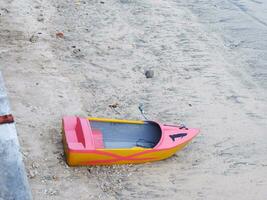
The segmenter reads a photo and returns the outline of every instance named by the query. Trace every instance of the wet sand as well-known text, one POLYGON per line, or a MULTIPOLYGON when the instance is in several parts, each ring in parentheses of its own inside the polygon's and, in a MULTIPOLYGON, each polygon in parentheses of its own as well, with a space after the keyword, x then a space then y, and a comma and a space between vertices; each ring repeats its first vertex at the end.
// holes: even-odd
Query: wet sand
POLYGON ((266 36, 266 3, 258 1, 246 3, 239 1, 194 1, 152 0, 145 1, 133 0, 90 1, 68 0, 23 0, 6 0, 0 4, 0 68, 4 76, 17 126, 21 148, 24 158, 34 199, 44 200, 49 199, 164 199, 264 199, 267 194, 267 166, 266 155, 267 151, 266 58, 267 47, 266 36), (125 166, 69 168, 64 161, 61 139, 61 119, 63 115, 71 115, 135 119, 143 119, 137 107, 140 103, 144 105, 146 114, 149 119, 168 123, 181 124, 201 128, 201 133, 191 144, 171 158, 163 161, 141 165, 125 166), (154 70, 154 77, 148 80, 143 73, 148 69, 154 70), (119 107, 115 110, 108 106, 117 102, 119 107))

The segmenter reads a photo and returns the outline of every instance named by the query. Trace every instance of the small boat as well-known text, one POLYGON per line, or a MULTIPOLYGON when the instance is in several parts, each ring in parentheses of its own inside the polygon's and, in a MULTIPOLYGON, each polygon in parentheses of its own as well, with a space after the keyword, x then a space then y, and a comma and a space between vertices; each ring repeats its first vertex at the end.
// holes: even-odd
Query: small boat
POLYGON ((143 121, 123 120, 99 118, 63 117, 63 141, 67 164, 71 166, 96 165, 129 164, 133 164, 156 161, 165 159, 173 155, 176 151, 180 150, 184 147, 198 134, 199 130, 197 129, 190 129, 183 126, 168 125, 162 124, 152 121, 143 121))

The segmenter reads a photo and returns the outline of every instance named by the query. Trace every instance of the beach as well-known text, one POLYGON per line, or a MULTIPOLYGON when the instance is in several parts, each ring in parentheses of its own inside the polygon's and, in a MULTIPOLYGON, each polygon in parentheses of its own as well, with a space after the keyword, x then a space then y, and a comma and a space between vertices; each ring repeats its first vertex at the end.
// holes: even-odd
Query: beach
POLYGON ((8 94, 12 113, 15 118, 19 141, 32 193, 33 199, 47 200, 77 199, 81 200, 96 199, 211 199, 265 199, 267 195, 267 133, 267 13, 267 3, 263 1, 220 0, 191 0, 187 2, 171 0, 101 0, 5 0, 0 3, 0 67, 8 94), (128 165, 103 167, 68 167, 64 159, 61 130, 62 116, 69 115, 101 117, 122 119, 145 120, 137 107, 143 105, 146 117, 150 120, 171 124, 184 124, 189 127, 201 129, 200 134, 184 149, 166 160, 138 165, 128 165), (152 70, 154 74, 153 78, 146 78, 145 74, 146 70, 152 70), (111 108, 112 103, 117 105, 115 109, 111 108))

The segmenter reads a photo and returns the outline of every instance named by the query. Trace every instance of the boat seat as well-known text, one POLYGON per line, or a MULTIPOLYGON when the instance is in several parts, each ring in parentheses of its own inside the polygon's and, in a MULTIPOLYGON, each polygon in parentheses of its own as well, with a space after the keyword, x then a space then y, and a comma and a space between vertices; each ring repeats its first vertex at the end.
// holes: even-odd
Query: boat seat
POLYGON ((103 136, 101 130, 97 129, 93 129, 92 132, 94 143, 96 149, 100 149, 104 148, 103 136))

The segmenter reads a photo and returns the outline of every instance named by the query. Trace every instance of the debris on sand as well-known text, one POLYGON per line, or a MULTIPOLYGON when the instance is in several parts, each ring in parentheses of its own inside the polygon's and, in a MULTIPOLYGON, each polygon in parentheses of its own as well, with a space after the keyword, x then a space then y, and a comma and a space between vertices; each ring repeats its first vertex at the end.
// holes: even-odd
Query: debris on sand
POLYGON ((116 108, 120 105, 117 103, 112 103, 114 104, 110 104, 109 107, 114 109, 115 108, 116 108))
POLYGON ((80 48, 76 48, 72 47, 74 48, 72 52, 75 57, 78 58, 84 58, 84 54, 82 52, 80 48))
POLYGON ((77 54, 81 52, 81 49, 76 49, 76 47, 73 51, 74 54, 77 54))
POLYGON ((44 190, 44 194, 51 196, 54 196, 59 195, 59 191, 57 190, 52 189, 54 188, 49 188, 48 190, 46 189, 44 190))
POLYGON ((64 33, 62 32, 57 32, 56 35, 57 38, 59 38, 63 39, 64 37, 64 33))
POLYGON ((37 17, 37 21, 41 22, 45 21, 44 20, 43 14, 41 14, 37 17))
POLYGON ((29 40, 30 42, 35 43, 37 42, 39 37, 35 35, 32 35, 29 40))
POLYGON ((38 173, 38 171, 33 169, 29 169, 28 173, 28 177, 31 179, 35 178, 38 173))
POLYGON ((0 11, 0 16, 4 16, 2 15, 7 14, 9 13, 9 10, 5 8, 1 8, 0 11))
POLYGON ((116 108, 118 108, 119 104, 117 103, 112 103, 114 104, 110 104, 109 107, 110 108, 114 110, 112 111, 114 111, 118 114, 119 114, 121 113, 117 111, 116 108))

